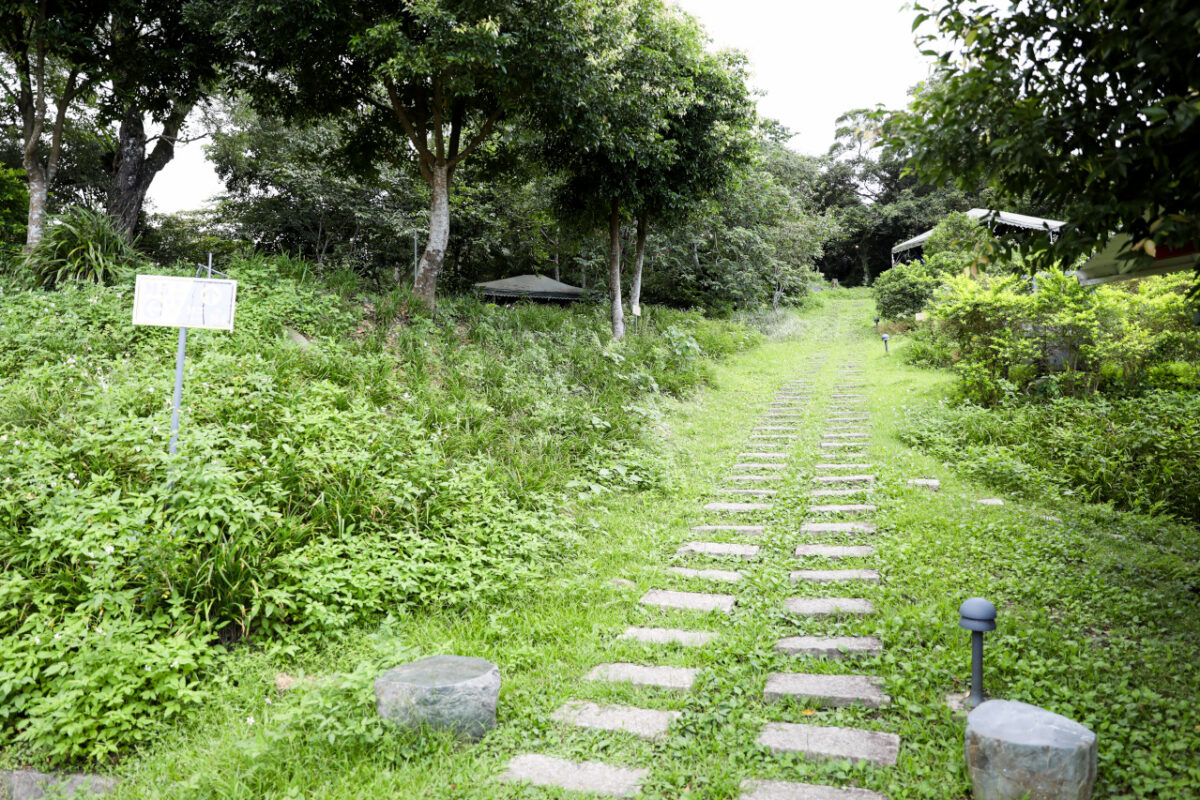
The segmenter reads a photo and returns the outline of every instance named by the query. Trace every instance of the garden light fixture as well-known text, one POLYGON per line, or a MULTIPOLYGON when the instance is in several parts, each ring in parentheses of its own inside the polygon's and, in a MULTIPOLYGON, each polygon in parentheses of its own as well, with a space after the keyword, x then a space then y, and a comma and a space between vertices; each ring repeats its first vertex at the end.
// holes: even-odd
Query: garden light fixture
POLYGON ((971 710, 984 701, 983 682, 983 632, 996 630, 996 607, 986 599, 975 597, 965 600, 960 607, 960 627, 972 631, 972 667, 971 690, 966 702, 966 707, 971 710))
POLYGON ((886 334, 882 334, 881 338, 884 344, 885 350, 885 355, 889 354, 888 341, 889 343, 890 335, 886 334))

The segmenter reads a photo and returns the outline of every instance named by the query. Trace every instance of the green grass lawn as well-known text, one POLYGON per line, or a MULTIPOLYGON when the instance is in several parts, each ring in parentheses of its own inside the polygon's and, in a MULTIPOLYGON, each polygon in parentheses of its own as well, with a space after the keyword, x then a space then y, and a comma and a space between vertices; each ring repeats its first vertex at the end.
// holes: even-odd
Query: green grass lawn
POLYGON ((735 798, 742 780, 753 777, 868 787, 894 798, 960 798, 969 793, 962 758, 963 723, 945 707, 946 694, 964 689, 968 674, 969 634, 957 627, 959 602, 972 595, 986 596, 999 607, 999 629, 988 637, 986 685, 992 695, 1035 703, 1084 722, 1100 735, 1100 778, 1095 797, 1200 798, 1200 669, 1200 583, 1196 574, 1200 541, 1194 528, 1072 503, 981 508, 973 500, 994 494, 898 442, 894 434, 909 408, 943 401, 949 377, 905 366, 895 353, 886 358, 870 322, 872 307, 866 294, 842 292, 797 322, 789 338, 769 342, 716 366, 714 386, 690 401, 665 404, 656 425, 668 479, 661 490, 581 497, 561 509, 581 522, 577 553, 552 577, 485 608, 394 616, 380 626, 346 631, 334 641, 294 639, 264 647, 239 646, 210 681, 211 700, 181 728, 113 768, 124 780, 113 798, 552 798, 571 794, 498 782, 495 777, 515 753, 534 752, 652 769, 642 792, 647 798, 735 798), (873 426, 869 452, 877 474, 878 533, 870 538, 883 581, 851 592, 874 600, 878 613, 865 619, 804 622, 781 612, 786 597, 838 591, 788 585, 822 424, 836 364, 860 356, 865 363, 873 426), (779 384, 799 378, 812 381, 813 397, 757 561, 737 567, 691 558, 689 565, 743 569, 738 608, 729 617, 646 610, 636 600, 647 588, 729 590, 667 573, 692 525, 715 521, 700 508, 733 462, 779 384), (477 746, 389 730, 375 719, 371 681, 385 667, 438 653, 480 656, 498 663, 503 677, 498 728, 477 746), (904 739, 896 768, 881 768, 772 756, 754 742, 768 721, 800 721, 889 731, 904 739), (881 676, 894 703, 884 710, 822 710, 761 702, 766 674, 777 671, 852 672, 881 676), (574 729, 549 719, 562 702, 579 699, 679 710, 684 715, 661 741, 645 742, 630 735, 574 729), (802 633, 879 635, 886 645, 882 656, 849 664, 794 660, 772 652, 777 638, 802 633), (583 682, 591 667, 611 660, 700 667, 695 690, 678 694, 583 682), (629 625, 684 627, 722 634, 703 648, 651 646, 615 638, 629 625), (905 486, 912 476, 941 479, 939 494, 905 486), (306 679, 284 694, 274 680, 281 673, 306 679), (631 579, 637 588, 614 587, 614 578, 631 579))

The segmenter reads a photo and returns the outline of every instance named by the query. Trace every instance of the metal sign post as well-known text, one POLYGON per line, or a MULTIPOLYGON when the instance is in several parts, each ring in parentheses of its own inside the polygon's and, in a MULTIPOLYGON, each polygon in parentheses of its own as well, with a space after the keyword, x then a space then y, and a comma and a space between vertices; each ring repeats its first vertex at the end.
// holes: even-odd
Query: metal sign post
POLYGON ((149 275, 136 275, 133 317, 133 325, 179 327, 173 397, 169 454, 174 456, 177 452, 188 327, 232 331, 235 311, 237 282, 212 268, 212 256, 210 252, 207 266, 198 266, 195 278, 149 275), (214 274, 222 276, 222 279, 213 279, 214 274), (199 277, 206 272, 206 278, 199 277))

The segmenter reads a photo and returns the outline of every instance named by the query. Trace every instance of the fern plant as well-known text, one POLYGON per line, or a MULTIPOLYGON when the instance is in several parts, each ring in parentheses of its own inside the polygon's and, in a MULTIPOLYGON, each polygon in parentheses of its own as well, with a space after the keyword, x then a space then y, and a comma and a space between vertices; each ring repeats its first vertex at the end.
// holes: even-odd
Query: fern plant
POLYGON ((23 259, 26 275, 36 285, 49 289, 67 280, 81 280, 108 285, 118 282, 132 273, 141 259, 139 253, 119 232, 107 214, 80 207, 72 207, 63 214, 54 218, 48 223, 43 237, 23 259))

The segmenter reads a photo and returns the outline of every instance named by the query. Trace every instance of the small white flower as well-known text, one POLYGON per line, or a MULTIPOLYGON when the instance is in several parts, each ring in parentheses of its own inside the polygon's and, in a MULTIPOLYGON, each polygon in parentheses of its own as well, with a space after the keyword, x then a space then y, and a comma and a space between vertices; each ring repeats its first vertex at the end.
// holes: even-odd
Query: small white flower
POLYGON ((114 551, 114 547, 110 545, 106 545, 104 548, 105 553, 108 554, 112 554, 114 551))
POLYGON ((35 644, 41 644, 41 640, 40 637, 36 636, 35 635, 34 640, 35 644))
POLYGON ((53 638, 55 639, 53 640, 60 640, 61 638, 61 634, 57 633, 55 633, 53 638))
POLYGON ((269 697, 268 696, 265 700, 266 703, 269 704, 273 704, 273 700, 269 697))
POLYGON ((76 479, 76 474, 72 472, 68 474, 68 478, 72 480, 76 479))
POLYGON ((248 725, 253 725, 255 721, 254 720, 253 716, 249 716, 246 721, 248 725))
POLYGON ((149 665, 145 665, 144 669, 148 672, 151 671, 151 666, 149 665))

